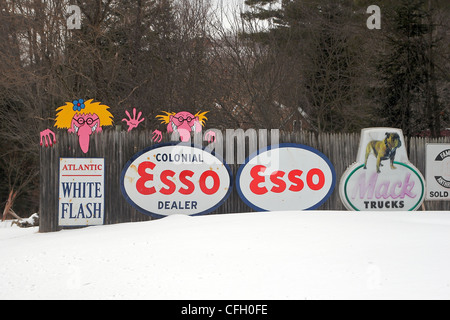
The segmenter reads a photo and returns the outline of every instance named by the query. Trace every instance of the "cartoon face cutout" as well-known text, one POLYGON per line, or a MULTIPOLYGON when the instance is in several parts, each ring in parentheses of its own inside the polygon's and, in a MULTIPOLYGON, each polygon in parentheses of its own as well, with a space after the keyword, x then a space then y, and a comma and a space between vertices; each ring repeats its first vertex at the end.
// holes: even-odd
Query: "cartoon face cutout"
POLYGON ((110 126, 113 122, 113 115, 108 111, 109 107, 101 104, 99 102, 93 103, 93 100, 85 101, 81 99, 79 100, 75 100, 71 103, 66 103, 66 105, 56 109, 60 112, 57 115, 55 126, 62 129, 68 129, 68 133, 74 133, 78 135, 80 147, 84 153, 87 153, 89 149, 90 137, 93 133, 97 133, 102 131, 102 126, 110 126))
POLYGON ((174 127, 178 128, 182 126, 188 127, 190 128, 194 126, 194 120, 198 121, 198 117, 193 116, 191 113, 187 112, 179 112, 174 116, 170 116, 170 120, 174 123, 174 127))
POLYGON ((102 129, 100 125, 100 120, 97 114, 92 114, 94 115, 89 114, 87 115, 81 114, 79 115, 75 115, 73 119, 72 120, 72 125, 70 130, 69 128, 69 132, 73 132, 78 133, 80 129, 85 130, 89 130, 93 132, 91 133, 97 133, 102 131, 102 129))
POLYGON ((160 115, 155 118, 160 119, 163 124, 167 124, 167 133, 177 132, 179 133, 181 141, 185 142, 189 141, 191 136, 191 132, 198 133, 202 131, 202 126, 204 126, 207 119, 205 115, 209 112, 199 112, 195 115, 189 112, 184 111, 175 113, 164 112, 166 115, 160 115))
MULTIPOLYGON (((195 116, 188 112, 180 112, 170 117, 170 125, 174 132, 179 132, 181 141, 189 141, 190 136, 191 132, 201 132, 201 125, 199 122, 199 118, 195 116)), ((167 131, 170 132, 169 126, 167 131)))

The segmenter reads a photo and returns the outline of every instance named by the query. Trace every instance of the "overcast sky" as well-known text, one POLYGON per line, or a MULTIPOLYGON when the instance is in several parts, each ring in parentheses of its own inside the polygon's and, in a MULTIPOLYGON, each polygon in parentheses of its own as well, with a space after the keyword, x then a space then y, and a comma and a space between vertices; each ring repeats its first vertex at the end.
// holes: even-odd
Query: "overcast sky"
POLYGON ((244 9, 245 5, 245 0, 211 0, 213 6, 221 7, 223 9, 224 13, 234 12, 238 12, 244 9))
MULTIPOLYGON (((227 28, 235 29, 230 27, 230 25, 236 25, 236 21, 233 17, 237 14, 248 9, 248 6, 245 5, 245 0, 209 0, 212 2, 212 6, 217 8, 221 8, 222 11, 219 18, 221 18, 224 26, 227 28)), ((263 22, 262 26, 266 25, 263 22)), ((281 2, 281 0, 278 1, 281 2)))
POLYGON ((245 5, 244 4, 245 0, 210 0, 213 8, 217 14, 217 18, 222 20, 223 25, 228 29, 231 29, 231 25, 233 20, 233 16, 237 14, 242 11, 245 5))

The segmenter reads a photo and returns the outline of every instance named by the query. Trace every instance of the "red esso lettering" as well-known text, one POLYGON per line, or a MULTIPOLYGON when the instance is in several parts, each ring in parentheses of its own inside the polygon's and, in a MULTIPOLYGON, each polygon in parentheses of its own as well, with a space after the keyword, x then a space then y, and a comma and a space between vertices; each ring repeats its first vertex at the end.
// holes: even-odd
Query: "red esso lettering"
POLYGON ((199 181, 200 183, 200 187, 203 193, 207 195, 212 195, 216 193, 219 190, 220 186, 220 179, 217 173, 211 170, 207 171, 205 171, 201 176, 199 181), (213 182, 213 185, 210 189, 206 184, 206 182, 208 178, 212 178, 213 182))
MULTIPOLYGON (((183 195, 191 195, 195 190, 195 185, 193 182, 195 173, 189 170, 185 170, 179 173, 178 178, 177 173, 171 170, 166 170, 160 173, 160 181, 165 185, 158 191, 164 195, 171 195, 177 192, 183 195), (174 181, 177 178, 181 185, 179 189, 174 181)), ((158 192, 155 187, 146 187, 147 182, 154 181, 154 175, 149 173, 148 170, 152 170, 157 166, 151 162, 142 162, 138 168, 138 173, 140 177, 136 184, 136 188, 139 193, 143 195, 151 195, 158 192)), ((209 170, 201 173, 199 180, 199 186, 202 192, 207 195, 214 195, 220 188, 220 179, 218 174, 215 171, 209 170)))
MULTIPOLYGON (((272 185, 270 190, 266 187, 260 185, 266 182, 266 177, 262 175, 267 169, 265 166, 259 165, 251 169, 250 173, 252 180, 249 187, 252 192, 257 195, 263 195, 268 193, 269 191, 273 193, 283 193, 287 189, 292 192, 300 192, 305 188, 305 184, 301 177, 304 172, 300 170, 292 170, 286 176, 286 172, 282 171, 275 171, 270 176, 270 181, 272 185)), ((325 184, 325 176, 322 170, 318 169, 311 169, 306 175, 306 184, 311 190, 316 191, 321 190, 325 184)))
POLYGON ((149 174, 145 171, 148 170, 146 169, 153 170, 155 166, 155 164, 151 162, 144 162, 139 165, 138 169, 138 173, 140 177, 137 182, 136 185, 137 190, 140 194, 145 195, 150 195, 156 193, 156 189, 154 187, 148 188, 145 185, 147 181, 153 181, 153 174, 149 174))

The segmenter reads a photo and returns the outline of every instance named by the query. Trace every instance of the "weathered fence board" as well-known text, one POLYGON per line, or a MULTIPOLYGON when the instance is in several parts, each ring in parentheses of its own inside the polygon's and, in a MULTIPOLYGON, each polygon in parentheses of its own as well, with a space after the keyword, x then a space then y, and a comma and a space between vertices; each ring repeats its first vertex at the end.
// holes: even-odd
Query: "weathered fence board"
MULTIPOLYGON (((57 145, 52 148, 42 148, 40 154, 40 232, 59 231, 58 220, 59 183, 59 164, 60 158, 105 158, 105 182, 104 186, 105 200, 105 224, 111 224, 144 221, 152 219, 136 211, 123 197, 120 188, 120 178, 122 170, 134 154, 154 144, 151 140, 152 131, 141 131, 129 132, 109 130, 96 135, 92 139, 88 154, 83 154, 79 147, 76 135, 71 135, 62 132, 57 135, 57 145)), ((340 178, 349 165, 356 161, 360 134, 323 134, 317 135, 307 132, 281 133, 279 139, 280 143, 292 143, 308 145, 320 151, 328 157, 335 167, 337 176, 337 185, 330 199, 319 209, 324 210, 346 210, 339 198, 338 186, 340 178)), ((450 143, 450 138, 433 139, 423 138, 409 138, 410 161, 425 175, 425 149, 426 143, 450 143)), ((246 212, 252 211, 240 198, 235 187, 228 200, 212 214, 220 214, 246 212)), ((426 202, 424 207, 428 210, 450 210, 450 202, 426 202)), ((237 161, 237 142, 232 141, 226 141, 226 135, 224 131, 223 158, 227 158, 227 150, 232 150, 227 147, 234 142, 233 158, 237 161)), ((233 174, 233 179, 235 179, 240 163, 229 164, 233 174)), ((246 139, 245 158, 249 156, 252 148, 246 139)), ((258 145, 271 145, 270 130, 267 140, 258 145)), ((169 141, 167 134, 164 141, 169 141)), ((205 141, 204 146, 208 145, 205 141)))

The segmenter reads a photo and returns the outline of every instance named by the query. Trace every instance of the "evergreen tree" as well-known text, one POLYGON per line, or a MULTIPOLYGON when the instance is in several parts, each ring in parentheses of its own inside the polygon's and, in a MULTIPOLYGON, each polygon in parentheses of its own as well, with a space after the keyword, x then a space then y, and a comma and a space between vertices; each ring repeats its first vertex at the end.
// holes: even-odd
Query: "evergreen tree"
POLYGON ((438 102, 435 82, 433 55, 435 43, 433 36, 433 27, 431 22, 431 15, 424 0, 402 0, 394 9, 394 14, 391 19, 392 27, 387 34, 388 51, 384 56, 379 66, 382 82, 382 86, 380 94, 381 100, 381 106, 378 112, 382 115, 384 125, 401 128, 409 136, 422 132, 428 128, 434 136, 438 136, 440 132, 439 109, 441 109, 438 102))
POLYGON ((352 29, 352 21, 355 16, 352 1, 343 0, 335 2, 304 0, 283 0, 281 6, 273 7, 276 1, 256 0, 249 0, 245 2, 251 9, 242 16, 247 20, 253 20, 268 21, 268 30, 255 34, 245 35, 250 39, 261 42, 286 54, 291 60, 292 66, 291 71, 296 72, 291 83, 285 83, 286 96, 293 92, 297 93, 295 105, 308 113, 313 124, 319 132, 329 132, 358 131, 365 122, 365 108, 362 82, 357 80, 364 72, 360 66, 364 61, 360 44, 361 40, 356 30, 352 29))

